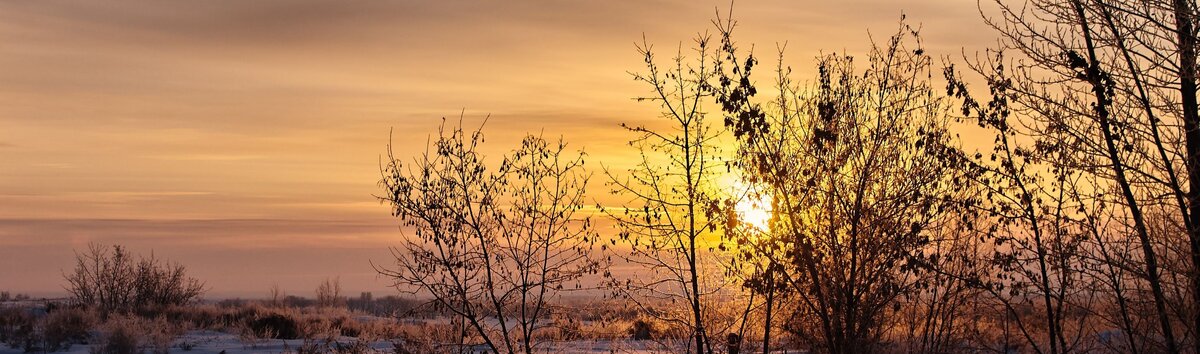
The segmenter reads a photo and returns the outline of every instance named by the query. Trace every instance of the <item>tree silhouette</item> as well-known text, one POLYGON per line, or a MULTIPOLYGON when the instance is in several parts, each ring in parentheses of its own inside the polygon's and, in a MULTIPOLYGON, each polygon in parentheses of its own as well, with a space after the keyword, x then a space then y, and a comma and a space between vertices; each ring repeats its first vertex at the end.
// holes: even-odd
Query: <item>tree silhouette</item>
POLYGON ((819 75, 811 87, 793 83, 790 69, 780 64, 775 73, 778 96, 764 103, 754 99, 758 92, 751 75, 758 62, 752 53, 743 58, 731 36, 736 23, 729 19, 716 21, 724 39, 717 99, 726 115, 725 124, 739 140, 739 163, 750 183, 760 186, 773 197, 772 233, 767 242, 741 243, 780 266, 797 304, 785 328, 823 350, 837 354, 876 351, 886 316, 899 305, 898 299, 923 284, 919 275, 925 264, 939 255, 925 253, 938 229, 952 215, 959 183, 943 100, 930 86, 930 61, 917 40, 914 48, 906 38, 918 38, 915 30, 905 26, 884 45, 875 45, 867 57, 867 68, 860 72, 849 55, 830 55, 819 58, 819 75))
POLYGON ((134 256, 123 246, 113 245, 110 252, 107 246, 97 244, 89 244, 88 251, 76 254, 76 268, 70 273, 65 273, 64 277, 68 284, 66 289, 75 302, 93 307, 105 314, 110 312, 123 313, 154 307, 187 305, 197 300, 204 291, 205 286, 203 282, 187 274, 186 267, 179 264, 163 261, 152 254, 135 260, 134 256))
POLYGON ((430 294, 437 307, 453 313, 476 335, 488 351, 495 353, 533 353, 540 342, 533 332, 546 327, 552 299, 585 275, 597 273, 602 264, 591 257, 591 247, 597 240, 589 217, 582 214, 589 175, 583 171, 583 154, 568 155, 565 143, 548 141, 539 136, 530 135, 494 169, 486 163, 478 149, 484 139, 481 130, 466 132, 459 126, 447 130, 444 123, 431 149, 408 165, 395 158, 390 147, 380 184, 387 193, 379 199, 392 206, 394 215, 402 221, 403 228, 412 232, 394 252, 395 268, 376 267, 379 272, 393 280, 397 288, 408 292, 430 294))
MULTIPOLYGON (((1200 120, 1197 116, 1195 52, 1195 2, 1186 0, 1124 2, 1100 0, 1037 0, 1015 3, 996 1, 999 18, 984 18, 1002 36, 1001 51, 1011 59, 971 64, 971 69, 988 79, 991 91, 1001 88, 1004 109, 1014 117, 1002 127, 1007 135, 1034 143, 1018 151, 1056 175, 1051 187, 1064 189, 1074 204, 1061 215, 1084 226, 1071 231, 1084 241, 1076 251, 1084 259, 1060 264, 1061 268, 1092 273, 1119 310, 1111 321, 1128 337, 1123 351, 1160 350, 1175 353, 1184 349, 1180 334, 1194 338, 1200 323, 1200 312, 1194 308, 1200 299, 1200 222, 1200 120), (1136 326, 1143 313, 1153 320, 1157 333, 1136 326), (1148 286, 1150 307, 1140 310, 1142 295, 1133 291, 1148 286), (1123 253, 1127 245, 1135 248, 1135 254, 1123 253), (1185 331, 1177 330, 1181 318, 1185 331), (1171 236, 1186 235, 1186 241, 1171 236)), ((965 96, 964 113, 980 116, 1000 113, 965 96)), ((1059 339, 1050 341, 1050 353, 1070 351, 1055 324, 1052 330, 1059 339)), ((1046 312, 1048 324, 1063 316, 1059 313, 1046 312)), ((962 93, 962 86, 950 92, 962 93)))
POLYGON ((720 131, 712 127, 705 108, 712 98, 711 81, 715 74, 711 65, 713 51, 709 44, 709 36, 695 38, 692 58, 686 57, 681 48, 668 66, 660 68, 650 45, 644 43, 637 48, 646 66, 646 72, 633 74, 634 78, 650 87, 651 93, 636 100, 657 103, 661 109, 662 121, 646 125, 621 125, 636 136, 628 143, 639 150, 639 157, 634 168, 618 172, 606 168, 614 193, 630 198, 623 208, 606 208, 605 213, 615 220, 621 232, 613 242, 630 247, 629 253, 616 253, 624 262, 641 267, 646 271, 628 279, 613 279, 613 290, 634 300, 655 317, 688 328, 693 344, 687 352, 713 353, 713 334, 726 330, 712 326, 730 327, 730 320, 717 321, 707 302, 723 293, 730 282, 722 272, 727 253, 723 251, 721 236, 717 231, 723 219, 719 216, 719 206, 723 193, 719 179, 725 171, 717 147, 720 131), (682 316, 653 310, 646 302, 655 300, 687 303, 687 314, 682 316))

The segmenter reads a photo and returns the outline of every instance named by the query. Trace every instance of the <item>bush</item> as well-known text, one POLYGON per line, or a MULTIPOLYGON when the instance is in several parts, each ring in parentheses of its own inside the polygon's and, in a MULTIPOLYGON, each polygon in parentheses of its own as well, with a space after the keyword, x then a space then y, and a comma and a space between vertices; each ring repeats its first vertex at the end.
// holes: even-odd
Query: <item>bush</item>
POLYGON ((293 318, 284 314, 278 313, 271 313, 252 319, 249 324, 249 328, 254 334, 260 338, 281 339, 296 339, 300 338, 300 331, 297 321, 293 318))
POLYGON ((42 336, 43 348, 49 351, 68 350, 73 343, 86 343, 90 336, 89 332, 98 322, 97 318, 92 311, 85 308, 73 307, 61 308, 49 313, 43 320, 42 327, 42 336))
POLYGON ((93 313, 83 308, 58 308, 44 316, 36 314, 41 309, 25 308, 0 308, 0 341, 13 348, 18 348, 27 352, 42 351, 57 351, 69 349, 73 344, 86 342, 90 335, 89 331, 97 322, 93 313))
POLYGON ((89 351, 93 354, 116 354, 141 353, 148 349, 153 353, 160 354, 167 354, 173 345, 175 338, 183 331, 180 327, 171 323, 164 317, 150 319, 134 316, 127 317, 121 316, 113 316, 103 326, 98 340, 89 351))
POLYGON ((0 308, 0 341, 14 348, 22 348, 31 347, 33 344, 28 342, 32 340, 36 319, 26 309, 11 307, 0 308))
POLYGON ((362 326, 356 321, 351 319, 351 320, 344 321, 340 324, 337 325, 341 336, 350 337, 355 337, 357 338, 362 336, 367 333, 363 333, 362 326))
POLYGON ((659 332, 654 323, 639 318, 638 320, 634 321, 628 331, 633 340, 650 340, 658 337, 659 332))
POLYGON ((134 326, 130 325, 129 321, 119 320, 109 323, 96 344, 91 347, 89 352, 92 354, 140 354, 140 340, 138 334, 139 329, 134 326))
POLYGON ((339 354, 367 354, 376 352, 370 345, 368 341, 362 339, 358 339, 347 343, 335 343, 333 352, 339 354))
POLYGON ((168 322, 164 317, 158 317, 151 321, 144 319, 140 322, 142 326, 144 335, 143 345, 148 347, 153 350, 153 353, 160 354, 169 354, 169 351, 178 335, 182 334, 182 328, 168 322))
POLYGON ((110 311, 125 313, 135 310, 137 306, 149 306, 156 307, 190 304, 203 293, 204 283, 187 275, 184 266, 162 261, 152 256, 142 257, 135 262, 132 255, 121 246, 113 246, 111 252, 105 247, 92 243, 87 253, 76 253, 76 269, 71 273, 64 276, 68 284, 67 289, 76 302, 92 306, 106 313, 110 311))
POLYGON ((306 340, 318 341, 328 343, 336 341, 340 335, 340 329, 336 328, 333 323, 319 316, 308 316, 301 323, 301 337, 306 340))
POLYGON ((189 328, 220 330, 225 328, 228 324, 238 322, 230 319, 233 316, 226 316, 229 312, 211 305, 194 305, 192 306, 170 306, 159 309, 155 311, 141 311, 141 317, 163 317, 170 323, 187 326, 189 328))

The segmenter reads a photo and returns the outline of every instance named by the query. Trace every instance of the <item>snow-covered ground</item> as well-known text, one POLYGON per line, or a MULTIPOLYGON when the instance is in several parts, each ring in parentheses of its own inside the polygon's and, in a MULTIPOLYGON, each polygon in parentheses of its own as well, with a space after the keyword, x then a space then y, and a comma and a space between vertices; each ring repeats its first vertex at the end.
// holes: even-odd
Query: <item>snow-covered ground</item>
MULTIPOLYGON (((261 340, 255 344, 244 343, 234 334, 204 330, 206 331, 190 331, 175 340, 175 345, 170 349, 170 353, 193 353, 197 354, 214 353, 237 354, 270 353, 279 353, 294 352, 296 348, 304 345, 304 340, 261 340)), ((610 353, 621 354, 648 354, 657 352, 650 349, 654 346, 653 342, 598 340, 580 340, 550 344, 543 351, 549 353, 569 353, 592 354, 610 353)), ((56 352, 66 354, 89 354, 90 344, 74 344, 68 350, 56 352)), ((393 343, 386 341, 372 343, 371 347, 381 353, 392 353, 394 348, 393 343)), ((0 343, 0 354, 22 354, 22 349, 12 348, 0 343)), ((354 338, 344 338, 340 343, 347 344, 354 342, 354 338)))

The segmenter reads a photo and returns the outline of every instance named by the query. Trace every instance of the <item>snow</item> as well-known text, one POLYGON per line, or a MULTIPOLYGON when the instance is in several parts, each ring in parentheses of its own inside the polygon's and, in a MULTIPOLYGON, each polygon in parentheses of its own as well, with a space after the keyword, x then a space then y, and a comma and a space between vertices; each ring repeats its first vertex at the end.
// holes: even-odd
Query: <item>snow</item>
MULTIPOLYGON (((292 352, 306 342, 302 339, 290 340, 261 340, 255 344, 243 343, 235 334, 206 330, 188 332, 176 339, 170 353, 204 354, 208 353, 241 354, 270 353, 274 354, 292 352)), ((578 340, 548 344, 540 351, 550 353, 569 353, 592 354, 610 353, 623 354, 643 354, 660 353, 653 349, 656 343, 648 341, 644 342, 619 340, 578 340)), ((55 352, 65 354, 89 354, 90 344, 74 344, 68 350, 55 352)), ((389 341, 379 341, 372 343, 371 347, 381 353, 393 353, 393 344, 389 341)), ((0 343, 0 354, 20 354, 24 352, 19 348, 12 348, 0 343)), ((339 342, 343 344, 353 343, 354 338, 342 338, 339 342)))

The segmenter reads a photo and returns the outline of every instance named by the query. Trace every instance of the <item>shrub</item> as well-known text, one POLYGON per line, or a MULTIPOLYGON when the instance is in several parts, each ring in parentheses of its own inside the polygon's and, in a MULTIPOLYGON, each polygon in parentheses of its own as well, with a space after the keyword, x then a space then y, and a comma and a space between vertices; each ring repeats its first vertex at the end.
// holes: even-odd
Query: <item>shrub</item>
POLYGON ((31 347, 33 344, 28 342, 32 340, 35 323, 35 318, 26 309, 11 307, 0 308, 0 341, 14 348, 22 348, 31 347))
POLYGON ((333 352, 339 354, 364 354, 373 353, 377 352, 370 346, 370 342, 362 339, 358 339, 347 343, 335 343, 333 352))
POLYGON ((152 256, 142 257, 135 262, 132 255, 121 246, 113 246, 111 252, 105 247, 95 244, 91 244, 87 253, 76 253, 76 270, 64 276, 68 284, 67 289, 75 301, 95 307, 104 312, 114 311, 123 313, 135 310, 135 306, 161 306, 190 304, 202 294, 204 286, 202 282, 187 275, 185 267, 178 264, 162 261, 152 256))
POLYGON ((463 333, 456 323, 450 323, 415 321, 397 324, 395 337, 400 341, 392 340, 396 353, 443 353, 455 344, 464 342, 463 333))
POLYGON ((90 354, 141 354, 139 347, 140 341, 138 334, 139 329, 135 326, 131 325, 131 321, 121 320, 115 320, 108 323, 99 338, 98 342, 90 348, 90 354))
POLYGON ((633 340, 650 340, 658 337, 659 332, 654 323, 643 319, 639 319, 634 321, 628 331, 633 340))
POLYGON ((300 331, 297 321, 293 317, 280 313, 270 313, 265 315, 257 317, 250 321, 249 328, 254 334, 260 338, 281 339, 296 339, 300 338, 300 331))
POLYGON ((168 322, 164 317, 158 317, 151 321, 143 319, 140 323, 142 327, 142 331, 145 335, 143 341, 143 345, 149 348, 156 354, 169 354, 169 350, 173 345, 175 338, 182 333, 181 328, 168 322))
POLYGON ((35 309, 27 308, 0 308, 0 341, 13 348, 19 348, 27 352, 42 351, 56 351, 69 349, 73 344, 84 342, 89 338, 89 331, 96 323, 95 316, 88 310, 81 308, 64 308, 56 309, 43 316, 35 313, 35 309))
POLYGON ((191 306, 172 306, 164 307, 155 311, 142 311, 142 317, 163 317, 170 323, 189 326, 189 328, 202 329, 220 330, 230 323, 237 322, 229 320, 233 317, 227 315, 229 312, 211 305, 193 305, 191 306))
POLYGON ((273 330, 269 328, 258 330, 253 329, 249 324, 244 323, 237 327, 237 332, 239 340, 247 348, 257 349, 259 345, 267 342, 267 339, 272 339, 276 337, 276 335, 273 330))
POLYGON ((115 316, 110 318, 108 322, 103 325, 97 341, 89 351, 93 354, 110 354, 141 353, 149 349, 152 353, 161 354, 167 354, 173 345, 175 338, 183 331, 179 326, 171 323, 163 316, 151 319, 134 316, 115 316))
POLYGON ((339 328, 341 336, 350 337, 359 337, 369 333, 364 333, 361 325, 357 321, 350 319, 343 322, 337 326, 339 328))
MULTIPOLYGON (((401 325, 394 319, 389 319, 377 318, 355 323, 359 333, 356 337, 377 340, 383 339, 387 340, 391 340, 403 337, 403 330, 401 325)), ((347 332, 343 329, 343 333, 347 332)))
POLYGON ((313 340, 328 343, 336 341, 341 334, 339 329, 334 326, 333 323, 319 316, 309 316, 302 322, 301 337, 306 340, 313 340))
POLYGON ((328 353, 330 349, 328 345, 324 345, 315 341, 310 340, 306 339, 295 350, 295 354, 323 354, 328 353))
POLYGON ((182 341, 177 345, 181 350, 186 351, 190 351, 196 347, 199 343, 195 341, 183 340, 185 341, 182 341))
POLYGON ((49 351, 68 350, 73 343, 85 343, 90 336, 89 331, 98 323, 97 318, 93 312, 85 308, 77 307, 59 308, 49 314, 41 321, 43 348, 49 351))
POLYGON ((393 341, 393 352, 398 354, 435 353, 435 348, 428 342, 409 340, 404 340, 400 341, 393 341))

